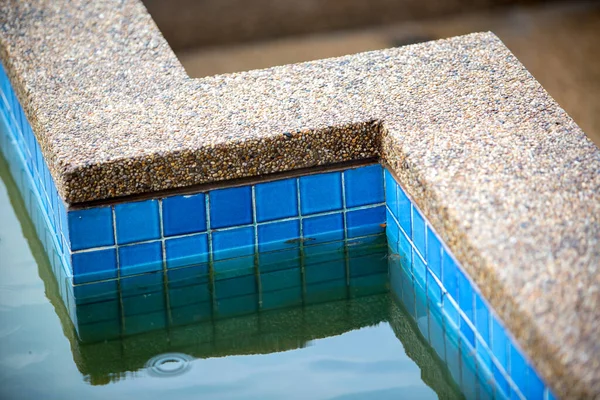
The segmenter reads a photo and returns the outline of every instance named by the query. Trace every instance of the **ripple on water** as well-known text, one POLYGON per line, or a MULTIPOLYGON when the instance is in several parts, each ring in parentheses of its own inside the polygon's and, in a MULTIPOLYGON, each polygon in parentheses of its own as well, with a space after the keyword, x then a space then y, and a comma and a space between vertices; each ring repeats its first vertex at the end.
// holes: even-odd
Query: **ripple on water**
POLYGON ((166 353, 155 356, 146 362, 146 369, 149 375, 157 377, 172 377, 181 375, 191 370, 193 357, 182 353, 166 353))

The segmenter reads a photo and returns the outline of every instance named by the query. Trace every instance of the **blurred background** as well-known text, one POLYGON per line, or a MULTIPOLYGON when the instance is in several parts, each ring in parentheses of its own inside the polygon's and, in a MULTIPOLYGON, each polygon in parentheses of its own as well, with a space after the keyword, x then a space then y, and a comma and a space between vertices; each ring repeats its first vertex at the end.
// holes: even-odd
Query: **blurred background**
POLYGON ((491 31, 497 35, 596 144, 600 147, 600 1, 537 0, 142 0, 191 77, 202 77, 338 56, 450 37, 474 32, 491 31))

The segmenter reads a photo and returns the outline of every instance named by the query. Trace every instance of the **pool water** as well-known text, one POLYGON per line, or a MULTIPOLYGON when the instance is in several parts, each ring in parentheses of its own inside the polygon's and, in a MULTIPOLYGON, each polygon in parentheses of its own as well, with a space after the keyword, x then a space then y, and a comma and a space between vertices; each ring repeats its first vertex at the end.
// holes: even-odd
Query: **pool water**
MULTIPOLYGON (((147 278, 132 278, 135 295, 128 296, 123 286, 119 289, 120 303, 134 302, 146 312, 127 319, 109 316, 108 301, 91 303, 78 309, 80 329, 76 332, 61 299, 58 284, 4 160, 0 160, 0 399, 178 398, 259 399, 283 398, 364 399, 409 398, 414 399, 463 398, 452 371, 439 358, 433 345, 441 343, 446 352, 451 351, 441 320, 428 310, 427 301, 398 263, 389 262, 387 248, 372 244, 350 253, 352 271, 345 278, 307 282, 310 272, 282 268, 269 276, 261 274, 262 284, 257 293, 240 290, 247 276, 225 276, 214 281, 221 295, 205 304, 198 302, 178 307, 172 293, 170 305, 150 313, 154 297, 164 289, 160 279, 157 288, 147 284, 147 278), (291 275, 302 280, 301 288, 290 284, 267 289, 275 278, 288 283, 291 275), (428 333, 428 341, 422 336, 424 326, 428 333), (390 281, 400 282, 396 291, 390 281), (372 262, 379 266, 370 273, 372 262), (299 300, 289 294, 299 292, 299 300), (419 314, 419 303, 426 313, 419 314), (261 302, 260 312, 254 305, 261 302), (87 326, 81 320, 92 321, 87 326)), ((318 265, 320 274, 335 270, 348 254, 343 255, 318 265)), ((473 373, 472 381, 479 389, 478 398, 486 398, 485 384, 478 384, 473 373)), ((191 280, 202 283, 202 271, 191 280)), ((177 290, 185 292, 185 279, 177 290)), ((465 392, 467 399, 476 397, 465 392)))

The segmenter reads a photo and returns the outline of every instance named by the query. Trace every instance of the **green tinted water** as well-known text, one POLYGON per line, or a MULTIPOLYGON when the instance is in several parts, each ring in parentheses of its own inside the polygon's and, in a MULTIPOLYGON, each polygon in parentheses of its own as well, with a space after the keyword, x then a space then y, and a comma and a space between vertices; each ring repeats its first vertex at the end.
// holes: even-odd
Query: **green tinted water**
POLYGON ((106 340, 82 342, 77 336, 59 294, 58 286, 4 161, 0 160, 0 399, 155 399, 164 398, 269 399, 320 398, 324 399, 395 398, 425 399, 462 397, 443 366, 419 333, 419 328, 388 292, 388 288, 338 300, 196 323, 106 340))

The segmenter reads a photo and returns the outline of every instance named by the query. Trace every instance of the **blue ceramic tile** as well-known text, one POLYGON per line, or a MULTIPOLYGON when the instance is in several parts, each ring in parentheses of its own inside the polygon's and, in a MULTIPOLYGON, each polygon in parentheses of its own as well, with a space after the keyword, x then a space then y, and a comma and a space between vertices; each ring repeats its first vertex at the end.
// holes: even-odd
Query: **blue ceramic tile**
POLYGON ((161 242, 154 242, 148 243, 119 247, 119 257, 121 276, 157 271, 162 269, 162 246, 161 242))
POLYGON ((430 339, 430 343, 436 353, 441 360, 445 363, 446 357, 445 340, 443 324, 441 316, 431 312, 429 314, 430 339))
POLYGON ((489 328, 489 311, 487 305, 483 300, 480 294, 476 291, 474 291, 475 303, 475 326, 477 331, 482 337, 486 344, 490 345, 489 328))
POLYGON ((474 323, 474 305, 473 290, 470 282, 466 276, 461 270, 457 268, 458 284, 458 294, 459 296, 458 301, 460 309, 463 311, 470 321, 474 323))
POLYGON ((460 354, 458 344, 454 342, 447 336, 445 337, 446 359, 446 364, 449 371, 455 383, 460 383, 461 374, 460 367, 460 354))
POLYGON ((163 227, 165 236, 178 235, 201 232, 205 231, 207 227, 206 220, 206 201, 203 193, 192 195, 185 195, 168 197, 162 200, 162 205, 163 227))
POLYGON ((166 314, 163 310, 158 312, 132 315, 126 318, 124 322, 124 330, 127 336, 145 332, 152 330, 158 330, 163 329, 166 325, 166 314))
POLYGON ((421 290, 415 292, 416 308, 416 313, 417 317, 416 322, 419 329, 424 338, 429 342, 429 328, 428 324, 429 320, 428 315, 428 302, 426 294, 421 290))
POLYGON ((399 237, 398 243, 398 247, 399 261, 408 271, 412 271, 412 247, 409 240, 403 232, 400 232, 399 237))
POLYGON ((304 176, 299 178, 301 206, 301 211, 303 215, 311 214, 328 211, 338 210, 342 209, 342 196, 341 173, 340 172, 329 173, 304 176))
POLYGON ((111 207, 97 207, 93 208, 73 211, 68 212, 68 219, 71 248, 73 251, 90 248, 114 245, 114 236, 112 212, 111 207))
POLYGON ((498 360, 501 366, 506 370, 508 370, 507 360, 508 340, 504 328, 501 324, 497 317, 493 316, 492 319, 492 332, 491 349, 494 355, 498 360))
POLYGON ((442 289, 437 282, 433 276, 431 271, 427 269, 427 290, 429 299, 432 303, 432 307, 440 308, 442 305, 442 289))
POLYGON ((210 225, 212 229, 249 224, 253 222, 252 209, 252 198, 250 186, 239 187, 215 190, 209 193, 210 203, 210 225))
POLYGON ((346 201, 346 207, 348 208, 384 202, 384 193, 382 168, 380 164, 375 164, 369 166, 351 169, 344 172, 345 191, 346 201))
POLYGON ((397 188, 397 184, 391 173, 386 169, 384 173, 385 177, 385 201, 387 206, 395 217, 398 218, 398 207, 397 188))
POLYGON ((453 302, 449 299, 447 293, 443 296, 442 307, 446 322, 447 321, 455 328, 453 329, 458 329, 459 325, 459 314, 458 310, 453 302))
POLYGON ((350 256, 348 261, 350 276, 354 277, 374 274, 379 273, 387 273, 388 269, 388 264, 387 257, 383 256, 380 252, 354 257, 350 256))
POLYGON ((168 284, 169 288, 176 288, 181 287, 202 285, 207 283, 209 279, 209 273, 208 264, 201 264, 199 265, 190 267, 175 269, 167 271, 168 284))
POLYGON ((413 248, 413 273, 415 277, 415 280, 421 287, 426 288, 426 266, 422 259, 419 256, 413 248))
POLYGON ((254 254, 254 227, 245 227, 222 231, 217 231, 212 233, 214 259, 215 261, 231 258, 247 256, 254 254))
POLYGON ((301 259, 300 254, 300 248, 292 248, 284 250, 259 253, 258 259, 260 271, 261 272, 275 271, 299 267, 301 259))
POLYGON ((81 325, 102 321, 114 319, 119 319, 119 300, 110 300, 108 301, 99 301, 92 303, 78 305, 76 308, 76 313, 77 323, 81 325))
POLYGON ((148 200, 148 201, 136 202, 119 204, 115 206, 115 210, 117 237, 118 244, 124 244, 160 238, 158 200, 148 200))
POLYGON ((123 315, 127 317, 132 315, 145 314, 160 311, 164 312, 166 308, 164 290, 146 293, 140 295, 123 297, 122 301, 123 309, 123 315))
POLYGON ((510 388, 510 400, 521 400, 522 398, 520 392, 512 386, 510 388))
POLYGON ((479 382, 478 389, 477 400, 497 400, 497 396, 495 393, 495 387, 491 374, 487 374, 486 371, 478 370, 476 374, 479 382))
POLYGON ((207 282, 199 285, 189 285, 184 287, 170 288, 169 291, 169 304, 171 308, 188 306, 194 304, 205 303, 211 301, 211 296, 208 284, 207 282))
MULTIPOLYGON (((200 303, 197 303, 180 307, 173 307, 171 310, 171 320, 173 325, 176 326, 188 325, 210 320, 212 316, 212 302, 204 302, 200 303)), ((187 340, 186 344, 190 342, 187 340)))
POLYGON ((317 283, 330 281, 345 280, 346 272, 346 265, 345 260, 341 260, 319 264, 309 265, 305 266, 305 281, 306 285, 309 285, 317 283))
POLYGON ((340 240, 344 240, 344 228, 343 213, 336 213, 327 215, 304 218, 302 222, 303 232, 303 236, 305 240, 304 245, 310 245, 324 242, 340 240))
POLYGON ((260 274, 261 288, 263 292, 274 291, 280 290, 293 287, 302 286, 302 280, 301 273, 299 268, 295 268, 289 269, 260 274))
POLYGON ((246 275, 238 277, 226 279, 219 279, 214 282, 216 298, 222 299, 252 294, 257 292, 257 283, 255 275, 246 275))
POLYGON ((412 205, 409 199, 402 189, 398 184, 397 187, 398 219, 401 227, 407 235, 407 236, 411 237, 412 233, 412 226, 411 209, 412 205))
MULTIPOLYGON (((220 260, 216 260, 213 265, 216 278, 228 278, 246 275, 251 275, 255 273, 255 259, 254 255, 220 260)), ((254 253, 253 249, 250 253, 254 253)))
POLYGON ((525 359, 519 350, 512 344, 510 344, 510 364, 509 368, 510 376, 513 381, 522 393, 526 395, 528 392, 528 383, 529 379, 528 374, 529 368, 525 359))
POLYGON ((228 298, 217 301, 217 308, 216 312, 219 318, 223 318, 251 314, 255 314, 258 310, 258 294, 251 294, 242 296, 228 298))
POLYGON ((475 362, 472 355, 464 351, 461 351, 461 373, 460 388, 466 399, 476 399, 477 383, 475 362))
POLYGON ((485 346, 479 339, 476 339, 476 354, 479 361, 480 367, 485 369, 487 374, 491 374, 491 365, 492 363, 491 356, 488 349, 485 346))
POLYGON ((388 206, 386 209, 386 235, 388 239, 388 245, 393 248, 397 254, 397 243, 400 233, 399 228, 388 206))
POLYGON ((285 249, 298 247, 300 242, 300 232, 299 219, 263 224, 258 226, 258 231, 259 251, 261 252, 281 250, 285 249))
POLYGON ((304 303, 308 305, 312 304, 316 304, 334 301, 342 300, 347 298, 347 291, 346 278, 338 280, 315 283, 308 286, 307 284, 304 299, 304 303))
POLYGON ((426 259, 426 242, 425 238, 426 232, 426 226, 424 218, 420 213, 417 208, 413 206, 413 212, 412 219, 413 217, 412 226, 412 239, 415 246, 422 256, 426 259))
POLYGON ((113 278, 116 278, 117 274, 116 252, 115 249, 105 249, 107 250, 90 251, 88 252, 76 253, 72 255, 72 262, 74 277, 74 283, 78 284, 88 282, 113 278))
POLYGON ((167 267, 170 268, 188 266, 196 264, 208 262, 208 246, 207 233, 170 239, 165 240, 165 244, 167 267))
POLYGON ((432 229, 427 225, 427 265, 437 277, 437 278, 441 280, 441 244, 439 239, 432 229))
POLYGON ((81 304, 97 302, 109 300, 116 298, 118 295, 117 281, 115 280, 79 285, 73 287, 76 304, 81 304))
POLYGON ((411 317, 416 318, 416 310, 414 288, 414 284, 412 276, 408 272, 401 268, 400 273, 400 279, 402 283, 402 303, 411 317))
POLYGON ((121 324, 119 319, 113 319, 90 324, 80 325, 77 328, 77 333, 80 341, 84 343, 93 343, 118 338, 121 334, 121 324))
POLYGON ((508 382, 498 367, 495 363, 492 363, 492 374, 496 382, 498 389, 500 389, 501 390, 503 395, 507 397, 510 396, 510 387, 508 382))
POLYGON ((442 282, 446 290, 452 298, 456 301, 458 298, 458 288, 457 271, 457 267, 454 261, 450 255, 444 250, 443 256, 442 275, 442 282))
POLYGON ((527 399, 536 400, 544 400, 544 384, 542 380, 533 367, 530 366, 528 372, 528 381, 529 379, 528 385, 527 396, 526 394, 527 399))
POLYGON ((356 210, 347 212, 346 218, 347 224, 347 234, 348 238, 378 234, 385 231, 385 226, 384 224, 386 220, 385 210, 385 206, 380 206, 376 207, 356 210))
POLYGON ((401 303, 403 294, 402 268, 398 260, 389 258, 389 281, 390 291, 394 298, 401 303))
POLYGON ((304 257, 305 265, 310 265, 319 264, 344 259, 345 255, 345 244, 342 240, 337 242, 332 242, 308 246, 304 248, 304 257))
POLYGON ((298 200, 296 179, 288 179, 271 182, 258 184, 255 186, 256 206, 256 216, 258 222, 270 221, 284 218, 293 217, 298 215, 298 200))
POLYGON ((269 310, 302 305, 302 287, 299 286, 290 288, 262 293, 262 301, 261 308, 264 310, 269 310))
POLYGON ((462 315, 460 318, 460 329, 461 333, 467 341, 471 346, 471 347, 475 347, 475 336, 472 328, 467 323, 463 317, 462 315))
POLYGON ((120 282, 121 293, 122 297, 142 295, 149 292, 154 292, 163 290, 164 284, 164 275, 160 272, 151 273, 134 276, 123 277, 120 282))

